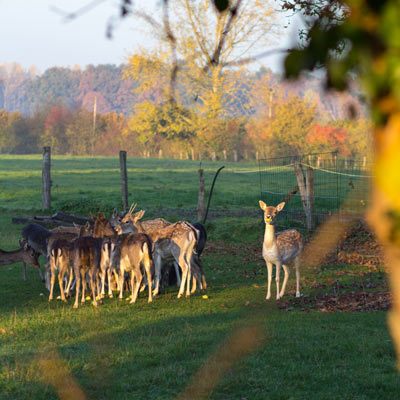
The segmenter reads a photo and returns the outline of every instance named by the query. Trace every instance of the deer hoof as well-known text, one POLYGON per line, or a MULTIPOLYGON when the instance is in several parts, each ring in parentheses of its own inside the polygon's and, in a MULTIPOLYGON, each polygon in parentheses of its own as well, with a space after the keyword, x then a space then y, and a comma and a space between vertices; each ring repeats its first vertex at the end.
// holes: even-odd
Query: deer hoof
POLYGON ((178 293, 177 297, 178 299, 182 297, 182 294, 180 293, 178 293))
POLYGON ((266 299, 267 300, 269 300, 271 298, 271 294, 267 294, 266 299))
POLYGON ((79 308, 78 307, 78 304, 74 304, 73 307, 75 309, 79 308))
POLYGON ((109 298, 113 298, 113 294, 109 294, 108 296, 109 298))
POLYGON ((302 297, 301 296, 300 292, 296 292, 296 298, 302 297))

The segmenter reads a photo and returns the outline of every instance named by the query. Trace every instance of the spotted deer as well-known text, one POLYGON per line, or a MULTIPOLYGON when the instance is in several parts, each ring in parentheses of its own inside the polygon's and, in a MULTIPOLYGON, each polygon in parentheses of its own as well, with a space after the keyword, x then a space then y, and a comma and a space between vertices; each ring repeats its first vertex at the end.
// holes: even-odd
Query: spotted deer
POLYGON ((275 229, 274 222, 277 215, 285 207, 285 202, 282 202, 275 207, 271 206, 267 206, 267 204, 260 200, 259 205, 264 213, 265 230, 262 254, 267 266, 268 276, 266 300, 271 298, 271 286, 273 265, 275 264, 276 268, 276 300, 282 298, 284 294, 289 275, 289 270, 287 264, 294 261, 296 273, 296 297, 300 297, 300 291, 299 282, 300 278, 299 263, 299 256, 303 247, 303 242, 301 234, 297 230, 293 229, 285 230, 276 234, 275 229), (284 281, 280 290, 280 271, 281 265, 284 271, 284 281))
POLYGON ((125 232, 128 225, 134 232, 147 234, 153 243, 153 259, 155 267, 155 287, 152 295, 156 295, 159 293, 162 264, 171 261, 178 264, 182 272, 182 277, 178 297, 179 299, 184 293, 186 284, 186 296, 190 296, 190 283, 192 274, 200 281, 201 277, 201 273, 197 264, 191 262, 196 243, 196 235, 194 229, 189 223, 182 221, 171 224, 161 218, 154 220, 140 222, 140 219, 144 216, 144 211, 140 211, 134 214, 129 213, 122 219, 120 224, 116 226, 117 233, 125 232))

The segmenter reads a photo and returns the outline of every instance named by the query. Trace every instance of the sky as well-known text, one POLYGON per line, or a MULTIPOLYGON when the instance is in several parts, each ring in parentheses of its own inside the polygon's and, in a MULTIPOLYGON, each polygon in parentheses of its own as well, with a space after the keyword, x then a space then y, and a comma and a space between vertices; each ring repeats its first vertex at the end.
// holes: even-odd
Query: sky
MULTIPOLYGON (((111 40, 106 37, 106 31, 110 18, 119 16, 119 0, 96 0, 101 4, 71 21, 66 21, 61 11, 74 12, 94 0, 0 0, 0 32, 1 42, 0 63, 16 62, 27 68, 33 64, 42 72, 46 69, 53 66, 67 66, 110 63, 117 64, 126 62, 128 56, 140 46, 150 48, 155 44, 150 35, 145 33, 145 24, 139 19, 130 17, 118 22, 111 40)), ((159 8, 160 0, 136 0, 135 5, 144 5, 149 13, 154 14, 159 8)), ((281 57, 273 56, 262 60, 261 64, 279 72, 281 68, 281 57)), ((277 47, 288 46, 293 33, 293 27, 289 30, 283 30, 278 40, 277 47)), ((253 66, 257 68, 261 63, 253 66)))

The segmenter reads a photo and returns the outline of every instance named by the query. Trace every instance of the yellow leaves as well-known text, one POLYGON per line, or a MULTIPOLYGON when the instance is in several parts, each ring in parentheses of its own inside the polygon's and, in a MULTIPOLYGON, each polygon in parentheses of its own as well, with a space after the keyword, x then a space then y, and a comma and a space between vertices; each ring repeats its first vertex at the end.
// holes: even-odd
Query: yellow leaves
POLYGON ((383 128, 378 137, 378 151, 376 155, 375 171, 377 187, 381 190, 391 203, 391 208, 400 212, 400 112, 392 116, 384 129, 383 128))

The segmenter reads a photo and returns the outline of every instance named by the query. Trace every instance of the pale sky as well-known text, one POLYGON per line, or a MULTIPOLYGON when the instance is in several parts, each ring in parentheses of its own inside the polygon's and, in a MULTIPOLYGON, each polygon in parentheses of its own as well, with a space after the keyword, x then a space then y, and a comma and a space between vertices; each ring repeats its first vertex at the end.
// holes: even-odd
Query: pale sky
MULTIPOLYGON (((118 16, 120 2, 116 0, 98 0, 101 4, 78 18, 66 23, 63 16, 53 11, 54 7, 69 12, 75 11, 93 1, 91 0, 0 0, 0 36, 1 40, 0 63, 11 62, 16 62, 25 67, 36 65, 41 72, 52 66, 66 66, 110 63, 117 64, 125 62, 128 55, 133 53, 138 46, 150 48, 153 43, 150 35, 143 32, 144 24, 141 20, 130 16, 117 24, 112 41, 106 38, 106 28, 111 16, 118 16)), ((153 14, 159 9, 160 0, 135 0, 134 5, 145 5, 147 11, 153 14)), ((280 57, 274 56, 262 60, 261 64, 276 71, 280 71, 280 57)), ((277 46, 281 47, 289 45, 290 36, 293 32, 293 28, 289 30, 283 30, 277 46)))

